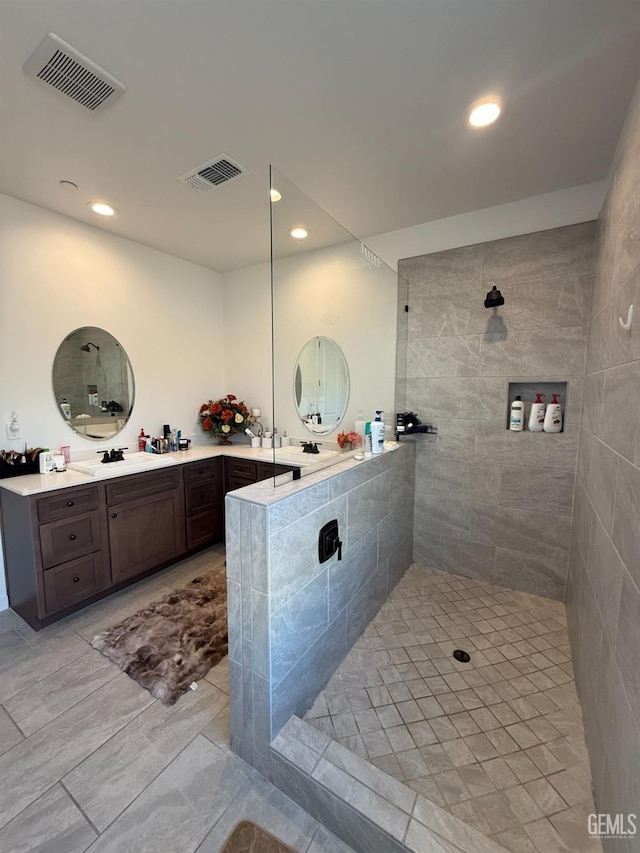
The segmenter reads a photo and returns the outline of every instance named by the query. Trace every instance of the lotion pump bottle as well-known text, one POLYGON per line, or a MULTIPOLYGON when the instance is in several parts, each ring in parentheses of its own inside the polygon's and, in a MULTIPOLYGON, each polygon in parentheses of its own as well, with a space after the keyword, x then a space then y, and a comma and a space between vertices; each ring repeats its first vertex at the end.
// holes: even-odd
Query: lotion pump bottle
POLYGON ((542 399, 546 395, 537 393, 535 403, 532 404, 528 423, 528 430, 536 432, 543 431, 543 427, 546 407, 542 399))
POLYGON ((517 395, 511 405, 510 414, 510 420, 509 429, 512 431, 522 431, 524 426, 524 404, 521 399, 521 395, 517 395))
POLYGON ((543 428, 545 432, 552 433, 559 433, 562 429, 562 414, 561 405, 558 401, 558 394, 553 394, 551 403, 547 407, 544 418, 543 428))
POLYGON ((66 397, 65 397, 60 405, 60 407, 65 417, 69 420, 71 417, 71 407, 66 397))
POLYGON ((371 434, 372 452, 375 454, 382 453, 384 448, 384 423, 382 419, 383 410, 376 410, 376 417, 370 426, 371 434))

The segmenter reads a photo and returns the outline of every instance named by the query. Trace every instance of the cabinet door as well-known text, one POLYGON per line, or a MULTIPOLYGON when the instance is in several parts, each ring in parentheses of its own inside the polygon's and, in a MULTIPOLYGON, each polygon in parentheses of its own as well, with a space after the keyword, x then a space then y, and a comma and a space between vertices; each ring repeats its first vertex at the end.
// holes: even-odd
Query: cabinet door
POLYGON ((108 520, 112 575, 113 582, 118 583, 167 562, 185 551, 184 506, 180 491, 162 493, 109 507, 108 520))

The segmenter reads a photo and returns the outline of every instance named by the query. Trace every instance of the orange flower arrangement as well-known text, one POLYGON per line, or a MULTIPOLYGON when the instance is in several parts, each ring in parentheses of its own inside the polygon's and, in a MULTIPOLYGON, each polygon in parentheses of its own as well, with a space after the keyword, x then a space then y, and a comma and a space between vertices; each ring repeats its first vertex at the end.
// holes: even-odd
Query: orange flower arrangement
POLYGON ((339 433, 337 437, 337 442, 340 448, 346 450, 350 450, 356 447, 362 443, 362 439, 360 435, 354 431, 346 433, 339 433))
POLYGON ((250 423, 250 416, 249 411, 244 402, 238 402, 238 398, 232 394, 228 394, 224 397, 215 401, 210 400, 200 406, 199 415, 200 425, 204 432, 213 434, 225 440, 237 432, 243 432, 250 423))

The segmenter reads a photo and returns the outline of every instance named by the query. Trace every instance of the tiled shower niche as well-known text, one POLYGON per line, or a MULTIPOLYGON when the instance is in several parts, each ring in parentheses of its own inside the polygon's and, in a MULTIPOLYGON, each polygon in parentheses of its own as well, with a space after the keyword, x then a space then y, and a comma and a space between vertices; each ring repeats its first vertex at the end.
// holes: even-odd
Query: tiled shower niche
POLYGON ((544 394, 543 401, 547 405, 551 402, 553 394, 557 394, 562 407, 563 425, 561 432, 564 432, 564 425, 567 405, 568 381, 531 381, 524 381, 508 382, 508 391, 506 421, 506 428, 509 429, 511 404, 519 394, 525 405, 524 420, 524 431, 528 431, 528 422, 531 406, 535 402, 537 394, 544 394))

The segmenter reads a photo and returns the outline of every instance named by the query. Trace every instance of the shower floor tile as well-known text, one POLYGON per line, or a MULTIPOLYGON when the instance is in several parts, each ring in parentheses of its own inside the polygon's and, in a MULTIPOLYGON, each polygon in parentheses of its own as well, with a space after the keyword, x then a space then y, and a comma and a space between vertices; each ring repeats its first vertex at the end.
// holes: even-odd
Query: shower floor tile
POLYGON ((514 853, 566 851, 601 851, 600 840, 588 837, 586 816, 595 810, 581 713, 574 680, 564 606, 559 602, 413 564, 306 715, 307 722, 514 853), (465 664, 452 657, 455 649, 467 651, 472 658, 465 664))

